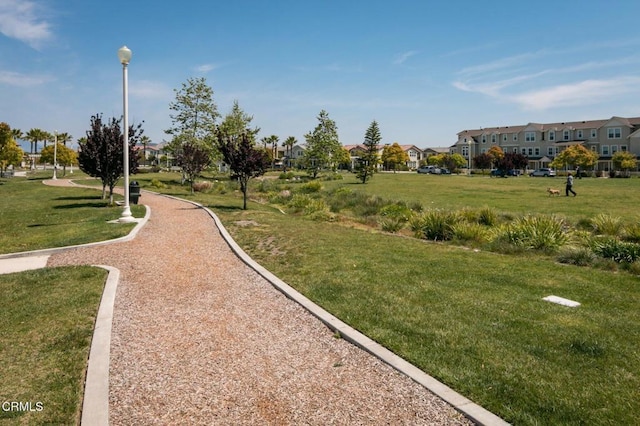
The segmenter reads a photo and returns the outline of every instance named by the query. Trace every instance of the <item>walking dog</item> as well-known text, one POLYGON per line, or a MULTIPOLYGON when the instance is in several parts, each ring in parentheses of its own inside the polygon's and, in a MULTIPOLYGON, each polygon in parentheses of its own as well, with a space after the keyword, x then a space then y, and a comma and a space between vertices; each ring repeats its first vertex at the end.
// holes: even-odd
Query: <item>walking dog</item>
POLYGON ((560 196, 560 191, 557 189, 548 188, 547 191, 549 194, 549 196, 555 195, 560 196))

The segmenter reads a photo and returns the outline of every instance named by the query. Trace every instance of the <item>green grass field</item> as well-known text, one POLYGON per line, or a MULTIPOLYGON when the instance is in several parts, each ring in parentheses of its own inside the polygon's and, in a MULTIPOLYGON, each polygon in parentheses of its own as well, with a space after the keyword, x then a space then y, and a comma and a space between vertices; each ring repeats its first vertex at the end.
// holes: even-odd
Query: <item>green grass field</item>
MULTIPOLYGON (((153 178, 162 180, 169 186, 161 190, 202 202, 215 210, 239 244, 256 260, 324 308, 477 403, 514 424, 635 424, 640 405, 636 390, 640 388, 640 319, 636 313, 640 300, 640 279, 629 273, 559 264, 550 256, 534 252, 507 255, 384 233, 351 220, 317 221, 264 202, 269 196, 256 191, 266 183, 254 182, 253 196, 264 201, 250 204, 248 211, 241 211, 239 194, 230 189, 191 196, 169 174, 138 178, 145 187, 153 178), (541 300, 550 294, 581 302, 580 308, 568 308, 541 300)), ((351 174, 340 180, 321 182, 326 191, 342 186, 386 198, 420 203, 426 208, 457 209, 489 206, 505 214, 556 213, 575 223, 604 212, 631 222, 636 221, 640 179, 584 179, 576 181, 577 198, 548 197, 547 186, 563 189, 563 178, 490 178, 486 176, 428 176, 413 174, 379 174, 367 185, 358 184, 351 174)), ((287 188, 295 192, 297 184, 273 180, 267 186, 271 193, 287 188)))
MULTIPOLYGON (((0 424, 78 424, 84 389, 84 379, 92 333, 106 275, 103 269, 88 267, 47 268, 12 274, 0 275, 0 395, 0 401, 5 404, 0 412, 0 424), (12 403, 29 403, 29 411, 9 409, 12 403)), ((0 253, 9 253, 93 242, 125 236, 134 224, 110 224, 106 222, 120 217, 121 207, 109 207, 100 197, 100 192, 92 189, 51 187, 43 184, 41 179, 50 177, 50 173, 39 172, 29 178, 0 179, 0 230, 0 253)), ((144 216, 144 206, 132 206, 134 214, 144 216)))

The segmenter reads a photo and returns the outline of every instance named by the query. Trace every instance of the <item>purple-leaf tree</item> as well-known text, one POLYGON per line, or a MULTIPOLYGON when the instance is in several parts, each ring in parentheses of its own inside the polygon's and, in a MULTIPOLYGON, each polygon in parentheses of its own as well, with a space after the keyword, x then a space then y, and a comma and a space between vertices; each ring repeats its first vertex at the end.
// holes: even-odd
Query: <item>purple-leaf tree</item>
POLYGON ((217 144, 224 161, 229 167, 231 171, 231 178, 239 181, 243 196, 243 209, 247 210, 247 195, 248 183, 251 178, 259 177, 264 174, 269 166, 269 156, 264 150, 256 146, 249 138, 245 132, 238 137, 234 137, 218 132, 217 144))
MULTIPOLYGON (((91 129, 87 131, 86 139, 81 142, 78 151, 78 160, 80 169, 91 176, 101 179, 103 187, 102 199, 106 199, 106 189, 109 188, 109 203, 113 205, 113 189, 124 172, 124 137, 120 127, 121 120, 112 118, 108 124, 103 123, 101 113, 91 117, 91 129)), ((137 127, 129 126, 129 173, 134 174, 138 169, 138 157, 136 153, 136 146, 143 132, 140 123, 137 127)))
POLYGON ((194 192, 193 183, 199 174, 211 164, 211 156, 208 149, 193 142, 185 142, 175 151, 176 155, 176 162, 182 169, 186 179, 190 183, 192 195, 194 192))

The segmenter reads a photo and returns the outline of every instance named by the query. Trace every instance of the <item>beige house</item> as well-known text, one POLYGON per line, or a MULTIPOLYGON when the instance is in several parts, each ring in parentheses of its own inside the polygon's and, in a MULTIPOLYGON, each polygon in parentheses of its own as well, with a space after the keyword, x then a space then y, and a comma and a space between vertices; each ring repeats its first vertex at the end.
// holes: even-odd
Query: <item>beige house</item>
POLYGON ((505 152, 513 152, 525 155, 529 160, 529 168, 533 169, 548 166, 558 153, 570 145, 581 144, 599 155, 599 161, 594 169, 607 171, 612 169, 612 156, 619 151, 628 151, 640 157, 640 117, 628 118, 614 116, 609 119, 551 123, 546 124, 534 123, 523 125, 465 130, 458 133, 458 140, 451 148, 452 153, 457 152, 467 158, 486 152, 493 146, 497 145, 505 152))
MULTIPOLYGON (((410 159, 405 164, 410 169, 414 169, 418 168, 422 159, 425 158, 422 150, 414 145, 399 145, 407 154, 410 159)), ((342 147, 350 153, 352 169, 355 168, 357 161, 366 149, 365 145, 361 144, 355 145, 345 145, 342 147)), ((381 158, 385 145, 378 145, 378 154, 381 158)))

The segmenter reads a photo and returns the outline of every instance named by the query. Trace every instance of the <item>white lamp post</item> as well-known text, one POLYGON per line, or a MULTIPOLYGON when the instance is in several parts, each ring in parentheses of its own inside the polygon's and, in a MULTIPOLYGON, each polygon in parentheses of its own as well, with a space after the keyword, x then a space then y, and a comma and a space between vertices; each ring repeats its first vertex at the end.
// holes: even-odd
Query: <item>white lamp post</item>
POLYGON ((131 222, 135 221, 130 210, 129 197, 129 146, 128 123, 128 77, 127 68, 131 58, 132 54, 131 50, 124 46, 118 50, 118 57, 123 67, 123 118, 124 134, 123 143, 124 151, 123 155, 124 175, 124 208, 121 216, 119 219, 120 222, 131 222))
POLYGON ((54 166, 54 171, 52 179, 55 180, 57 180, 57 131, 54 131, 54 163, 53 168, 54 166))
POLYGON ((472 138, 468 138, 467 142, 468 144, 468 175, 471 176, 471 151, 472 143, 472 138))

